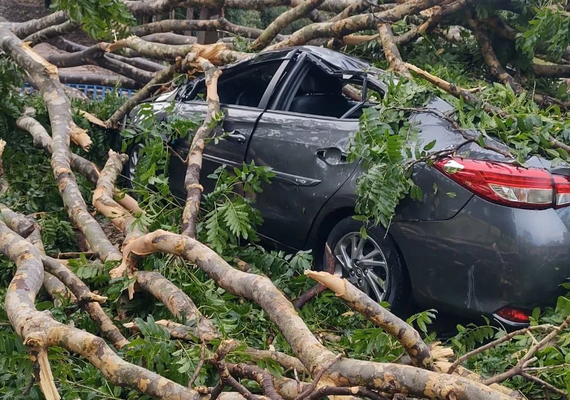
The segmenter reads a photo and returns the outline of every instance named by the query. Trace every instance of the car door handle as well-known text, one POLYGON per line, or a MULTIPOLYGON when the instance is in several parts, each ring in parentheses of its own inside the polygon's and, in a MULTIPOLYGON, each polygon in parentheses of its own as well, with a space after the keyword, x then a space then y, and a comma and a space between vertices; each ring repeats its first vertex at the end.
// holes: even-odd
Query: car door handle
POLYGON ((331 147, 329 148, 324 148, 316 150, 316 156, 325 162, 330 165, 347 164, 347 154, 340 149, 335 147, 331 147))
POLYGON ((240 144, 242 144, 246 142, 246 137, 238 131, 236 131, 234 130, 228 134, 226 138, 228 141, 240 144))

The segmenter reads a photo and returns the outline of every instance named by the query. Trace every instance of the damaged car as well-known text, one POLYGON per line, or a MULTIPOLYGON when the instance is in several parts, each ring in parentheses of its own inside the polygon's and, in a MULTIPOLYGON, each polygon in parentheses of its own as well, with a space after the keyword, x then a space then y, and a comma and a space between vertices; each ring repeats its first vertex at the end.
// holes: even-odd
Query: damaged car
MULTIPOLYGON (((222 165, 241 166, 243 162, 272 167, 275 177, 256 198, 256 206, 265 221, 258 231, 267 243, 289 250, 312 249, 315 260, 323 259, 326 242, 336 257, 336 272, 377 300, 389 302, 396 312, 405 309, 412 299, 420 306, 469 317, 492 316, 508 326, 526 325, 533 307, 551 304, 560 293, 560 286, 570 274, 570 179, 566 170, 552 168, 548 161, 534 157, 527 160, 528 168, 518 167, 499 154, 469 143, 459 149, 469 158, 444 158, 432 165, 418 164, 412 178, 423 191, 422 200, 402 199, 388 230, 380 226, 370 229, 366 238, 360 235, 362 222, 355 220, 356 182, 362 171, 360 162, 347 162, 347 145, 359 126, 359 118, 365 109, 374 105, 374 96, 381 96, 386 88, 378 77, 385 73, 364 61, 324 48, 305 46, 266 52, 224 68, 217 87, 224 115, 225 139, 207 144, 203 158, 202 181, 206 192, 213 190, 215 180, 205 178, 222 165), (350 96, 347 86, 360 88, 363 97, 350 96), (447 173, 451 166, 456 173, 447 173)), ((153 104, 157 112, 174 102, 176 115, 188 118, 207 111, 205 78, 199 76, 173 92, 160 96, 153 104)), ((417 112, 412 118, 419 122, 420 136, 424 143, 435 141, 434 151, 460 145, 466 141, 447 120, 433 113, 417 112)), ((170 185, 174 195, 184 198, 185 157, 190 144, 186 139, 169 143, 183 158, 172 157, 169 167, 170 185)), ((132 146, 124 173, 132 179, 138 159, 137 146, 132 146)), ((443 113, 453 108, 447 103, 435 97, 429 105, 443 113)))

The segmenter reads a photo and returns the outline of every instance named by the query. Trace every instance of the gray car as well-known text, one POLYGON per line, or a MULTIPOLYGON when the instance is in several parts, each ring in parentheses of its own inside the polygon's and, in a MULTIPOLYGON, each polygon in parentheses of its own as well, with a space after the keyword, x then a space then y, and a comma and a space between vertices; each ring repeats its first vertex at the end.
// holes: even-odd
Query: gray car
MULTIPOLYGON (((362 171, 360 163, 347 163, 346 150, 350 137, 357 131, 360 114, 372 103, 353 100, 346 93, 347 84, 381 95, 386 87, 377 79, 382 72, 364 61, 322 48, 306 46, 262 53, 252 59, 226 67, 219 81, 220 102, 226 114, 223 129, 230 134, 224 140, 206 145, 202 174, 205 191, 211 190, 215 181, 205 178, 221 165, 238 166, 247 161, 274 169, 275 178, 255 200, 264 220, 259 233, 269 242, 287 250, 312 249, 316 259, 322 257, 327 242, 337 259, 336 271, 376 299, 389 302, 396 311, 404 310, 412 298, 421 306, 470 317, 488 315, 514 327, 526 323, 533 307, 551 304, 561 291, 560 285, 570 274, 570 182, 565 169, 555 170, 544 159, 530 158, 527 169, 508 164, 502 156, 471 143, 460 149, 470 158, 449 158, 438 161, 434 167, 418 165, 412 177, 423 193, 423 200, 402 199, 388 232, 382 227, 372 228, 366 240, 359 235, 361 223, 353 219, 356 196, 356 182, 362 171)), ((190 117, 206 111, 204 79, 200 77, 169 94, 163 95, 153 103, 156 113, 175 100, 175 113, 190 117)), ((433 113, 417 113, 412 117, 420 122, 421 134, 424 144, 436 140, 435 150, 456 146, 465 140, 446 120, 433 113)), ((172 193, 183 198, 185 165, 173 156, 170 167, 172 193)), ((429 106, 444 112, 452 109, 448 103, 435 97, 429 106)), ((137 160, 137 151, 134 147, 125 173, 132 176, 137 160)), ((187 154, 189 142, 180 140, 172 144, 180 154, 187 154)))

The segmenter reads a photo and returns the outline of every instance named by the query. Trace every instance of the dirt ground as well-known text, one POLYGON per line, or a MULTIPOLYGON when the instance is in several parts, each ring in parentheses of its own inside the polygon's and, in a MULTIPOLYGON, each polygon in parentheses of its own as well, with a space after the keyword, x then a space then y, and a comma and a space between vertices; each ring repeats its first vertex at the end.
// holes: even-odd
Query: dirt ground
POLYGON ((9 21, 16 22, 23 22, 31 19, 43 17, 49 13, 49 11, 45 6, 44 0, 0 0, 0 15, 9 21))

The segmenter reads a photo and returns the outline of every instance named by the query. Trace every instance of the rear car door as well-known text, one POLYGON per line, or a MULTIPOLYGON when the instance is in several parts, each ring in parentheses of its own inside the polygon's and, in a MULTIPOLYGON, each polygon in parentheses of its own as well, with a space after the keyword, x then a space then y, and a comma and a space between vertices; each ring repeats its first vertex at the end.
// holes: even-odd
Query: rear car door
MULTIPOLYGON (((244 160, 247 147, 256 124, 263 111, 263 99, 266 91, 271 90, 273 79, 278 80, 278 72, 281 73, 282 59, 273 59, 268 61, 226 69, 219 78, 218 89, 221 109, 225 115, 222 128, 218 130, 218 134, 225 132, 225 138, 216 142, 210 141, 205 148, 201 173, 201 180, 206 192, 213 190, 216 181, 206 178, 221 165, 240 166, 244 160)), ((184 117, 201 119, 207 110, 205 81, 201 77, 181 95, 177 107, 177 113, 184 117)), ((188 154, 190 143, 185 140, 176 143, 175 150, 181 157, 172 157, 171 177, 175 181, 183 181, 186 170, 183 161, 188 154)), ((174 193, 180 197, 185 198, 184 193, 174 193)))
POLYGON ((254 161, 256 165, 270 166, 276 175, 271 184, 265 185, 263 192, 256 197, 256 207, 261 211, 264 221, 259 233, 277 242, 293 248, 303 248, 312 223, 320 210, 326 202, 342 185, 356 168, 356 163, 349 164, 346 160, 346 150, 350 138, 358 128, 358 119, 340 118, 354 105, 342 93, 342 83, 338 77, 330 75, 308 60, 298 62, 276 93, 282 99, 272 100, 272 106, 260 118, 250 144, 246 158, 247 162, 254 161))

